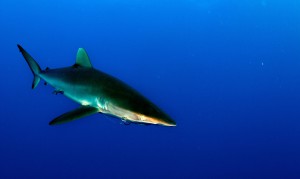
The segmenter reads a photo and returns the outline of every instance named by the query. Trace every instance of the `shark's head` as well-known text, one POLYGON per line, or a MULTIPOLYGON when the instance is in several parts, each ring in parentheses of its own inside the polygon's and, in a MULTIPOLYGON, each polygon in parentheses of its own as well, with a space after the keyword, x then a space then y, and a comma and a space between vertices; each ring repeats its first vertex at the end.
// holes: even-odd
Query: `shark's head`
POLYGON ((165 113, 155 106, 151 106, 146 109, 144 114, 140 114, 138 115, 140 120, 146 123, 155 124, 166 126, 176 126, 176 122, 173 120, 172 120, 170 116, 169 116, 165 113))
POLYGON ((153 124, 165 126, 176 126, 176 122, 169 116, 157 107, 153 105, 149 105, 143 106, 139 108, 135 108, 135 110, 132 110, 132 108, 126 108, 120 107, 113 105, 109 105, 108 110, 109 108, 109 113, 110 113, 123 119, 124 120, 136 123, 143 124, 153 124))
POLYGON ((145 121, 147 121, 147 123, 154 124, 162 125, 165 126, 169 126, 171 127, 176 126, 176 122, 170 118, 170 117, 166 115, 162 115, 162 116, 158 118, 158 117, 142 116, 140 116, 141 119, 145 121))
POLYGON ((138 120, 142 123, 152 124, 156 124, 164 126, 176 126, 176 122, 169 117, 168 115, 161 111, 157 111, 157 112, 149 114, 150 115, 138 114, 137 113, 138 120))

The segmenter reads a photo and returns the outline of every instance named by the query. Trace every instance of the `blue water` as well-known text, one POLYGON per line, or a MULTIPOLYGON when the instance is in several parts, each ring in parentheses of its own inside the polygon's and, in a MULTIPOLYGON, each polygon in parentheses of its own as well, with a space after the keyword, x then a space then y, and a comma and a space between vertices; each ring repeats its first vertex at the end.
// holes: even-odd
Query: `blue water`
POLYGON ((0 70, 1 81, 0 92, 1 96, 0 125, 0 178, 300 178, 300 22, 300 0, 233 0, 229 1, 215 0, 114 0, 72 1, 46 0, 34 1, 2 0, 0 4, 0 47, 1 51, 0 70), (94 67, 121 79, 141 92, 168 113, 177 123, 177 127, 126 125, 121 124, 120 120, 99 114, 58 126, 49 126, 48 122, 60 115, 77 107, 76 103, 61 95, 52 95, 53 88, 41 84, 34 90, 30 89, 33 78, 30 70, 17 48, 16 43, 21 44, 36 60, 43 69, 47 67, 54 68, 74 65, 77 48, 84 47, 87 51, 94 67))

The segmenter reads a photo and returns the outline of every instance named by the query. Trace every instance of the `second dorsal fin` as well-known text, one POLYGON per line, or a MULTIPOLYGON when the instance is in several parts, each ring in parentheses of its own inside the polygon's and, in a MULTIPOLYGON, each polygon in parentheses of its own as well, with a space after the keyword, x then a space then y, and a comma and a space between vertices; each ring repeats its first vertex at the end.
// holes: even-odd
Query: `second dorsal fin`
POLYGON ((79 48, 77 53, 76 62, 75 64, 79 66, 92 68, 92 66, 89 58, 86 52, 83 48, 79 48))

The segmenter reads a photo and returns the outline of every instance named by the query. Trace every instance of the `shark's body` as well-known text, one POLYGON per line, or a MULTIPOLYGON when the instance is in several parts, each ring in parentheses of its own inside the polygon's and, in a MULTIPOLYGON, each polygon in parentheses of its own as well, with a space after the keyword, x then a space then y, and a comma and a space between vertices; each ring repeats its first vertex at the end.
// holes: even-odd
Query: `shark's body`
POLYGON ((165 113, 135 90, 121 81, 92 67, 89 59, 84 49, 80 48, 77 54, 76 62, 73 66, 64 68, 42 70, 33 58, 18 44, 18 47, 28 64, 34 75, 34 80, 31 88, 35 88, 41 79, 55 88, 55 93, 61 93, 82 105, 81 107, 70 112, 64 114, 56 118, 49 123, 51 125, 71 121, 86 116, 97 113, 102 113, 112 115, 120 118, 123 120, 136 123, 147 124, 157 124, 165 126, 176 126, 176 123, 165 113))

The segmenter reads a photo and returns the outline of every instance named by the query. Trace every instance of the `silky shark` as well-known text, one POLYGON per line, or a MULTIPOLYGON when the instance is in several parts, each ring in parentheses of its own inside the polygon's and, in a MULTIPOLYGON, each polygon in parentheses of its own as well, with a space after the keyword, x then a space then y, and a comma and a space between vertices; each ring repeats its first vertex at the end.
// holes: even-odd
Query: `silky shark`
POLYGON ((156 124, 164 126, 176 126, 176 123, 165 113, 155 105, 131 87, 120 80, 114 77, 93 68, 89 58, 86 52, 83 48, 79 48, 78 50, 75 64, 69 67, 53 69, 46 68, 45 70, 41 70, 41 69, 37 62, 33 59, 31 55, 24 50, 20 45, 17 45, 30 68, 34 76, 32 86, 32 90, 37 86, 41 79, 45 81, 45 84, 49 84, 55 88, 54 94, 62 94, 80 104, 81 106, 76 109, 61 115, 51 121, 49 125, 61 124, 67 122, 97 113, 101 113, 111 115, 120 118, 125 122, 143 124, 156 124))

